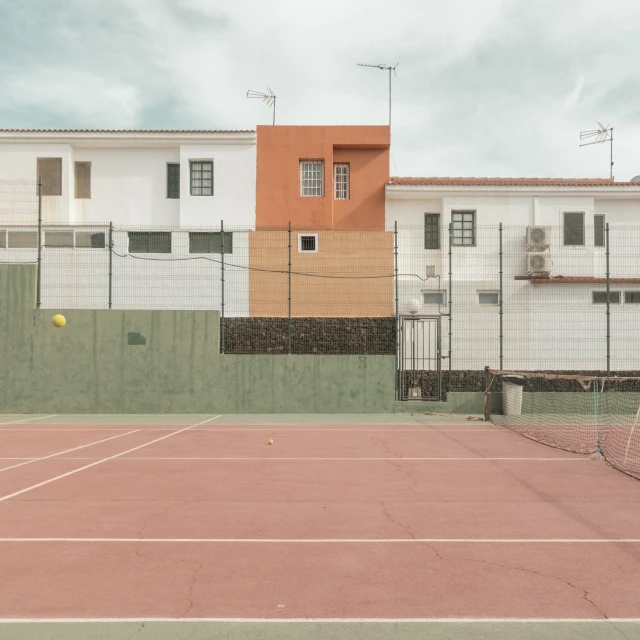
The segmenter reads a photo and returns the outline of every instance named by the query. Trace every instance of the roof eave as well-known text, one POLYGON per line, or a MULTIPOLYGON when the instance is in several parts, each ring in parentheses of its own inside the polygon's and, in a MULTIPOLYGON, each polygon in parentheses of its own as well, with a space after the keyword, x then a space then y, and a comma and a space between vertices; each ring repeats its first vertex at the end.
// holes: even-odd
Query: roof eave
POLYGON ((460 195, 503 195, 507 194, 526 195, 537 195, 570 194, 578 196, 590 197, 608 194, 613 195, 640 195, 640 186, 619 186, 614 184, 599 187, 593 186, 546 186, 482 185, 399 185, 387 184, 385 188, 387 194, 390 198, 409 199, 427 195, 433 197, 444 197, 460 195))

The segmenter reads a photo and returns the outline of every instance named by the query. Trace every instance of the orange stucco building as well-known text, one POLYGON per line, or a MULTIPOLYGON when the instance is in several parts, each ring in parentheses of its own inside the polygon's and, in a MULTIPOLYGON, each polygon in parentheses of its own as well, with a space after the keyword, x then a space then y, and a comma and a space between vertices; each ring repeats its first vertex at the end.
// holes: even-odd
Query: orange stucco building
POLYGON ((385 126, 258 126, 257 141, 256 229, 250 236, 250 271, 249 294, 251 316, 288 316, 288 270, 291 262, 291 315, 297 317, 376 317, 393 315, 393 234, 385 231, 385 186, 389 179, 390 128, 385 126))

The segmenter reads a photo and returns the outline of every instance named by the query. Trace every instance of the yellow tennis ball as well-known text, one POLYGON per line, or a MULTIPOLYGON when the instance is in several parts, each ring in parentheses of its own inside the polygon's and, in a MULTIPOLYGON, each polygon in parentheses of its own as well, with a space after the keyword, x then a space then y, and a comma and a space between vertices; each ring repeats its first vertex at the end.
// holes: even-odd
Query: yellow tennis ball
POLYGON ((268 442, 269 445, 273 445, 273 440, 271 439, 269 439, 268 442))
POLYGON ((65 326, 66 322, 66 318, 62 315, 61 314, 57 314, 53 316, 52 321, 53 325, 58 328, 65 326))

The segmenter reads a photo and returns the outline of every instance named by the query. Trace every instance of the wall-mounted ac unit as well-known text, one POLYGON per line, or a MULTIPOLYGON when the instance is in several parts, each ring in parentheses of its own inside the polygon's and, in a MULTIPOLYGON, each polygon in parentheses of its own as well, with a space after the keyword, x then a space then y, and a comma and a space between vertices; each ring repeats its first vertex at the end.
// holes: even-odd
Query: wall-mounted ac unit
POLYGON ((542 277, 550 274, 549 262, 549 257, 547 253, 543 252, 529 252, 527 255, 527 274, 542 277))
POLYGON ((426 277, 428 278, 433 277, 437 277, 438 274, 439 276, 437 265, 426 265, 426 277))
POLYGON ((531 251, 535 252, 544 251, 549 248, 549 228, 544 226, 529 226, 527 229, 527 251, 531 251))

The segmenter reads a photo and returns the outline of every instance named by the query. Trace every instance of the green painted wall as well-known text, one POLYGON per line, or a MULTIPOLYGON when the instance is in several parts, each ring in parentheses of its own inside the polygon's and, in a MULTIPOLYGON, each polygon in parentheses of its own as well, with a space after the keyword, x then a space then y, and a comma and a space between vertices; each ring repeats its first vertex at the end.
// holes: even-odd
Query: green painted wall
POLYGON ((0 370, 0 413, 339 413, 392 412, 394 402, 395 360, 393 356, 333 356, 219 355, 219 312, 212 311, 39 310, 35 310, 35 267, 31 265, 0 265, 0 340, 3 345, 3 361, 0 370), (58 311, 67 317, 67 325, 59 330, 52 325, 51 318, 58 311))

